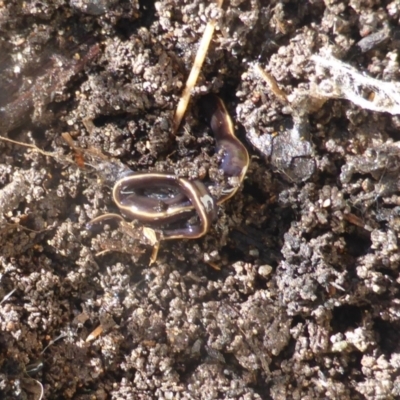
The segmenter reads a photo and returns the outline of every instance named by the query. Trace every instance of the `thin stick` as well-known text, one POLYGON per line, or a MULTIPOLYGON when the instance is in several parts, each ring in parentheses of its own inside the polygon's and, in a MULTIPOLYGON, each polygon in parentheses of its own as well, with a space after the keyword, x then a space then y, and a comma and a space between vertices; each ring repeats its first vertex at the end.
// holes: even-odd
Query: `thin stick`
POLYGON ((15 288, 11 290, 12 291, 7 294, 7 296, 6 294, 3 298, 0 303, 0 305, 2 304, 9 299, 12 295, 17 289, 18 288, 15 288))
POLYGON ((264 81, 269 85, 272 92, 277 96, 280 101, 286 104, 288 103, 288 101, 286 93, 279 88, 276 81, 273 77, 273 76, 263 69, 261 67, 258 63, 254 67, 255 70, 264 81))
POLYGON ((36 146, 28 143, 20 142, 1 136, 0 135, 0 140, 3 141, 18 145, 29 148, 45 156, 49 156, 49 157, 62 159, 69 162, 74 163, 74 162, 75 161, 70 158, 53 152, 49 152, 42 150, 36 146))
MULTIPOLYGON (((176 112, 174 117, 174 121, 173 134, 176 134, 187 108, 190 98, 192 89, 194 88, 196 84, 210 44, 217 22, 214 18, 208 22, 199 45, 199 47, 191 70, 181 97, 177 107, 176 112)), ((223 0, 217 0, 217 5, 220 9, 222 6, 223 0)))

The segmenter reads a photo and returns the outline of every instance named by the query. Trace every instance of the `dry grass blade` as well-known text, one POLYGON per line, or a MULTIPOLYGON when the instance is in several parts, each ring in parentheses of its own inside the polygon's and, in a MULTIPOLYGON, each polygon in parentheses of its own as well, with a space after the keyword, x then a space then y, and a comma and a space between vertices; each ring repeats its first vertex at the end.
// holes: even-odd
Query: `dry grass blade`
POLYGON ((280 101, 286 104, 288 103, 288 99, 286 93, 282 90, 279 87, 275 79, 268 72, 261 68, 262 67, 258 64, 257 63, 254 67, 255 70, 262 79, 269 85, 271 90, 277 97, 280 101))
MULTIPOLYGON (((187 108, 190 98, 191 92, 194 87, 195 86, 203 64, 216 26, 217 20, 213 19, 208 22, 202 37, 191 71, 187 80, 186 84, 179 102, 177 108, 174 118, 174 124, 173 133, 175 134, 179 127, 187 108)), ((217 0, 217 5, 220 9, 222 6, 223 0, 217 0)))
POLYGON ((36 146, 31 144, 20 142, 1 136, 0 135, 0 140, 3 141, 13 144, 18 145, 29 148, 45 156, 51 157, 57 159, 61 159, 71 163, 75 163, 73 162, 75 161, 68 157, 55 153, 49 152, 42 150, 36 146))
POLYGON ((15 288, 11 290, 8 294, 4 296, 0 303, 0 305, 2 304, 9 299, 12 295, 17 289, 18 288, 15 288))
POLYGON ((104 330, 102 325, 100 325, 92 331, 88 336, 85 341, 88 342, 95 340, 95 339, 103 333, 103 329, 104 330))

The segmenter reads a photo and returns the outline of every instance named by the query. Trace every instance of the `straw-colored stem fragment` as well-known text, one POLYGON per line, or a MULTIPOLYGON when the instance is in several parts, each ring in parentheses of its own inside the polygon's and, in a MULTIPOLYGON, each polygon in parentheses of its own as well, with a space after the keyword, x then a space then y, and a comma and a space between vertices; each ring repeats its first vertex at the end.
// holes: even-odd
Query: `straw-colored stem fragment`
MULTIPOLYGON (((174 122, 173 133, 175 134, 179 127, 187 108, 189 102, 192 89, 194 88, 196 84, 210 44, 217 22, 214 18, 208 22, 199 45, 199 47, 191 70, 181 97, 179 102, 177 108, 174 118, 174 122)), ((224 0, 217 0, 217 5, 220 9, 224 0)))
POLYGON ((277 96, 280 101, 284 103, 288 103, 288 101, 286 93, 280 89, 276 81, 273 77, 273 76, 263 69, 261 67, 258 63, 254 67, 255 70, 264 81, 269 85, 272 92, 277 96))

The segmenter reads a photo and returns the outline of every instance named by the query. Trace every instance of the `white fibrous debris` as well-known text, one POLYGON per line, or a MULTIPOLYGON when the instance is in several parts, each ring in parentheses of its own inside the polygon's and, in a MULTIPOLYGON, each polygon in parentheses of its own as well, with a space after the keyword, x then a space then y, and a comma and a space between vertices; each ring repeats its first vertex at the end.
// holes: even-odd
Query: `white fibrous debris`
POLYGON ((323 56, 313 55, 311 58, 315 63, 317 67, 322 67, 324 71, 328 70, 331 76, 324 79, 318 84, 314 84, 312 88, 312 95, 319 97, 334 98, 343 98, 348 100, 364 109, 380 112, 387 112, 393 115, 400 114, 400 83, 396 82, 387 82, 376 79, 359 72, 354 68, 332 56, 323 56))

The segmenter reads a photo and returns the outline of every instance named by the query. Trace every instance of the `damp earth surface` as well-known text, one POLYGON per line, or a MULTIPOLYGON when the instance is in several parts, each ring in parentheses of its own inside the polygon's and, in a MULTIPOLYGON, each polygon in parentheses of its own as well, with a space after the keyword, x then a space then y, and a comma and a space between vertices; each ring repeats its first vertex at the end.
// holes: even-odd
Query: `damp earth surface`
MULTIPOLYGON (((399 274, 400 194, 400 120, 397 114, 367 110, 346 99, 313 97, 313 90, 326 75, 311 57, 328 53, 367 76, 390 82, 399 82, 400 4, 391 0, 305 1, 225 0, 221 10, 206 0, 64 0, 38 1, 0 0, 0 136, 23 144, 0 141, 0 391, 2 399, 40 399, 43 387, 43 399, 349 399, 392 399, 400 397, 400 279, 399 274), (238 136, 250 152, 251 162, 242 189, 219 208, 217 220, 204 238, 161 242, 156 261, 151 263, 153 244, 137 221, 116 227, 109 223, 95 230, 86 228, 91 218, 117 210, 110 194, 119 170, 166 171, 191 179, 221 180, 220 155, 214 153, 214 139, 201 114, 197 101, 208 92, 222 97, 232 118, 238 136), (181 127, 172 135, 173 116, 206 25, 210 18, 218 18, 217 27, 181 127)), ((361 93, 371 101, 375 92, 361 93)))

